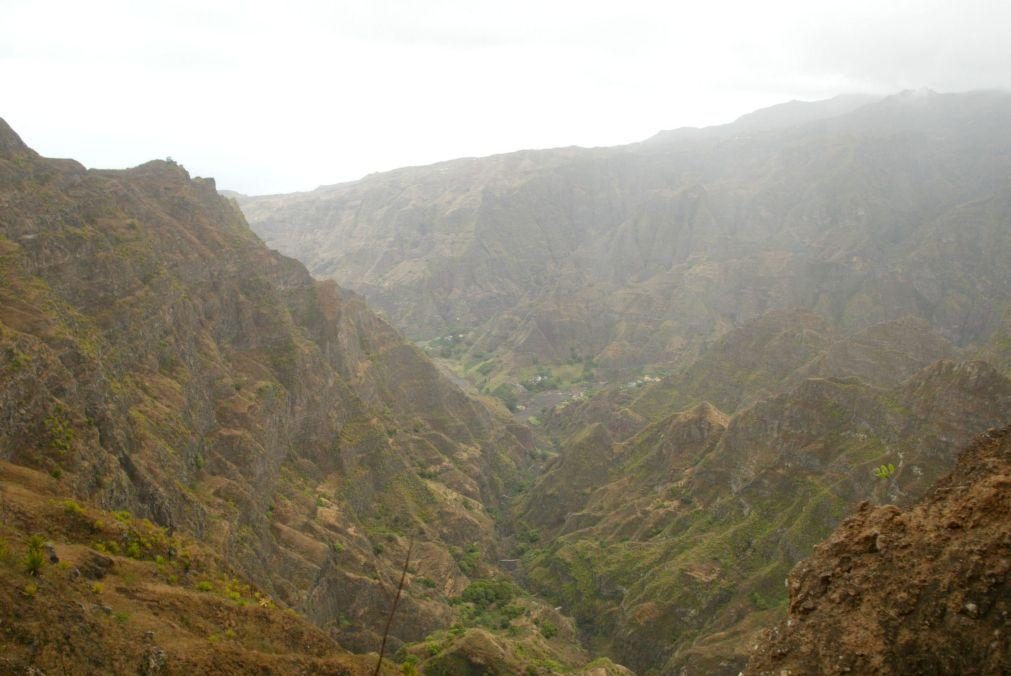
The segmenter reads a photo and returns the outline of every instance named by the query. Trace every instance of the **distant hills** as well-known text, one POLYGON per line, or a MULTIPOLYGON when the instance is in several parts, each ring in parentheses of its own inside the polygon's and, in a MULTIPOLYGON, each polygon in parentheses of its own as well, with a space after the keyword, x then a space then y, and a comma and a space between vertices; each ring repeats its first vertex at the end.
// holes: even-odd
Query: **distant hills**
POLYGON ((533 363, 561 363, 574 353, 591 358, 607 373, 686 363, 709 340, 771 309, 802 308, 818 313, 838 330, 855 330, 906 316, 922 318, 945 339, 960 347, 983 344, 1000 324, 1009 298, 1011 218, 1011 95, 1001 92, 954 94, 912 91, 881 98, 850 96, 812 103, 793 102, 755 112, 721 127, 664 132, 642 143, 610 148, 527 151, 402 169, 304 193, 238 198, 251 226, 272 246, 305 262, 311 272, 360 292, 412 339, 430 339, 449 334, 464 334, 456 356, 467 364, 490 361, 494 372, 512 372, 533 363))

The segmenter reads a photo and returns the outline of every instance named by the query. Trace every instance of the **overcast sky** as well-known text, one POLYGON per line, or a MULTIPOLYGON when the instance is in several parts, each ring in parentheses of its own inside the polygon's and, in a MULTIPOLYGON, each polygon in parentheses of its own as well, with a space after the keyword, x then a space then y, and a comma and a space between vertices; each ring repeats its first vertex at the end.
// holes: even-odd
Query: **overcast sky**
POLYGON ((813 100, 845 92, 885 93, 922 86, 947 91, 1011 86, 1011 2, 914 0, 778 1, 501 0, 306 1, 0 0, 0 113, 30 145, 47 156, 72 157, 91 167, 129 167, 155 157, 171 156, 197 175, 217 177, 219 187, 254 193, 295 191, 401 166, 533 147, 610 145, 640 140, 662 129, 724 123, 752 109, 791 99, 813 100))

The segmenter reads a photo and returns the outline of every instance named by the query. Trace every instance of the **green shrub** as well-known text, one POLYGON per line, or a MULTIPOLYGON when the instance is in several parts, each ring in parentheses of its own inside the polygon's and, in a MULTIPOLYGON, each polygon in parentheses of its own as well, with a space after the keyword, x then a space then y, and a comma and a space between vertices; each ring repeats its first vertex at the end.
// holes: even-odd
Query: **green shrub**
POLYGON ((483 610, 494 604, 504 604, 516 597, 519 593, 519 589, 513 584, 506 580, 496 579, 498 580, 478 580, 468 585, 461 595, 461 600, 472 603, 478 608, 483 610))
POLYGON ((52 413, 44 419, 43 423, 49 436, 51 446, 61 452, 65 452, 70 450, 73 444, 74 438, 74 431, 69 420, 65 416, 63 412, 58 410, 52 413))
POLYGON ((463 550, 452 548, 451 553, 458 566, 463 573, 469 575, 474 573, 480 561, 481 555, 480 550, 476 544, 472 543, 467 545, 463 550))
POLYGON ((32 576, 37 576, 41 571, 44 560, 43 548, 44 544, 44 539, 39 535, 32 535, 28 541, 28 548, 24 563, 25 571, 32 576))
POLYGON ((893 464, 889 463, 888 465, 883 464, 873 470, 875 476, 882 479, 887 479, 893 476, 896 470, 893 464))
POLYGON ((557 627, 549 621, 546 620, 541 622, 540 629, 542 634, 546 639, 550 639, 556 635, 557 635, 558 631, 557 627))
POLYGON ((516 411, 518 403, 518 399, 512 386, 504 383, 496 387, 491 393, 494 396, 500 400, 512 412, 516 411))
POLYGON ((416 666, 418 659, 416 655, 408 655, 406 659, 401 663, 400 667, 401 673, 407 676, 417 676, 421 673, 416 666))
POLYGON ((516 603, 510 603, 501 608, 501 613, 510 620, 518 618, 524 614, 525 610, 522 606, 516 603))

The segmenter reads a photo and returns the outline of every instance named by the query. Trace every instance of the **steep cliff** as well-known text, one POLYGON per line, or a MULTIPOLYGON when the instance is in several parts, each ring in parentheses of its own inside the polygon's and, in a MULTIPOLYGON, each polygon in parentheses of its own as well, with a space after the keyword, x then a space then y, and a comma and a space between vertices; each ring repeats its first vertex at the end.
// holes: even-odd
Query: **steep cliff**
MULTIPOLYGON (((39 158, 5 123, 0 128, 0 461, 50 475, 49 491, 98 510, 121 512, 190 538, 222 558, 230 570, 281 605, 295 609, 352 650, 375 650, 409 540, 416 540, 409 583, 392 631, 394 648, 455 621, 450 601, 475 577, 492 573, 496 550, 495 519, 509 490, 523 480, 530 446, 527 432, 463 393, 356 296, 329 282, 315 282, 302 265, 263 246, 234 204, 218 195, 213 180, 193 178, 171 161, 156 161, 125 171, 88 171, 74 161, 39 158)), ((176 583, 192 589, 192 576, 176 583)))

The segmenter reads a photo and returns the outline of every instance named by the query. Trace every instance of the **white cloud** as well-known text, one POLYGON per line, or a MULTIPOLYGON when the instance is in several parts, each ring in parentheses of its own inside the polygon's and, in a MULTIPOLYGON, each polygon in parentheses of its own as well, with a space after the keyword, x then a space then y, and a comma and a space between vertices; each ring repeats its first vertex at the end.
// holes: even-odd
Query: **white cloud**
POLYGON ((889 91, 922 85, 944 90, 1011 86, 1011 55, 1006 40, 1011 4, 922 0, 915 2, 654 2, 429 0, 372 2, 195 2, 93 2, 0 0, 0 114, 43 154, 74 157, 91 166, 127 166, 170 154, 196 174, 217 176, 220 185, 250 192, 306 189, 397 166, 532 147, 611 144, 639 140, 662 128, 720 123, 760 106, 791 98, 820 98, 844 91, 889 91))

